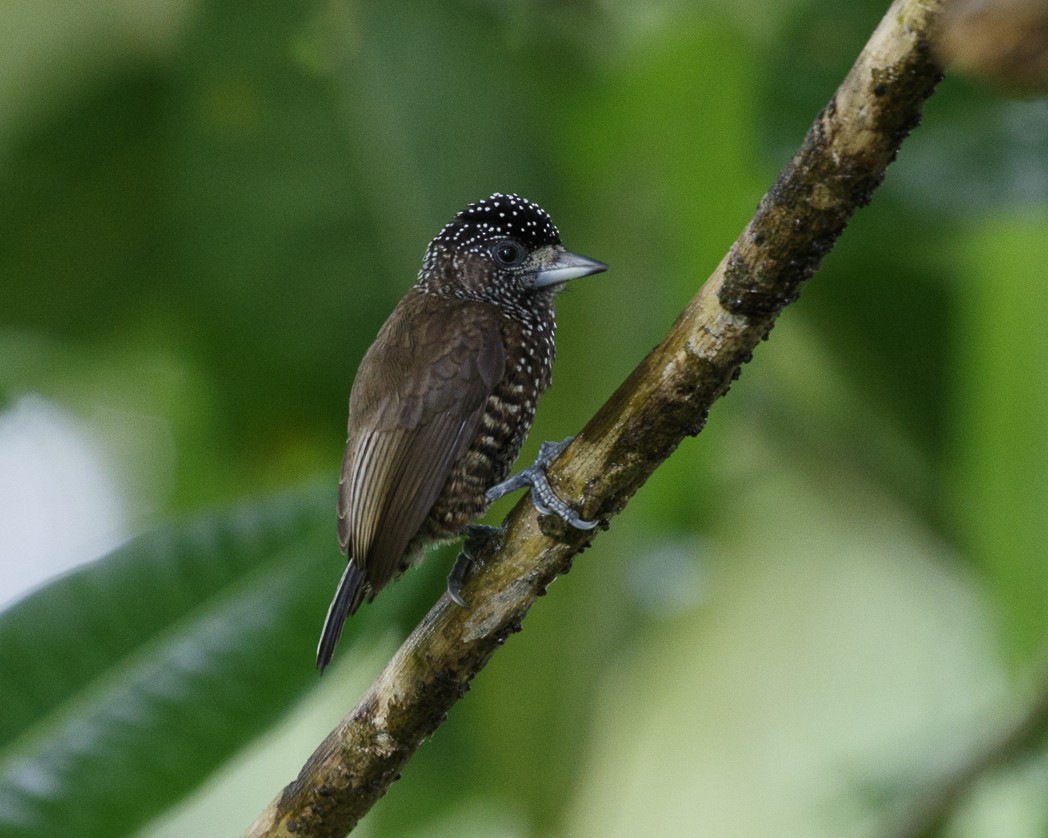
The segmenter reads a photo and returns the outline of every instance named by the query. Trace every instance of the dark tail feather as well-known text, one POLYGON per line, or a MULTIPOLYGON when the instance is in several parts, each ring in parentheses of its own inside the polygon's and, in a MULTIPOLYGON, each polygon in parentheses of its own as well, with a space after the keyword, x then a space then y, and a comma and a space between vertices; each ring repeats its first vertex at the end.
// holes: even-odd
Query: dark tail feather
POLYGON ((364 575, 357 567, 354 562, 350 560, 341 578, 335 595, 329 607, 317 649, 317 665, 322 673, 331 660, 335 647, 340 636, 345 620, 357 610, 366 595, 366 581, 364 575))

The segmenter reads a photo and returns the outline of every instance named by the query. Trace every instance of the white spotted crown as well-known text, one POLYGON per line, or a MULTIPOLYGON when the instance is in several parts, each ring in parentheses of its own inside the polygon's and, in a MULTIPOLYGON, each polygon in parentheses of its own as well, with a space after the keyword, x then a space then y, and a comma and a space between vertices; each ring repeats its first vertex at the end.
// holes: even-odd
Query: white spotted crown
POLYGON ((538 204, 514 194, 495 193, 488 198, 470 204, 445 226, 431 244, 452 247, 460 252, 476 252, 484 248, 494 239, 505 237, 516 239, 530 249, 552 244, 560 244, 560 234, 547 212, 538 204))

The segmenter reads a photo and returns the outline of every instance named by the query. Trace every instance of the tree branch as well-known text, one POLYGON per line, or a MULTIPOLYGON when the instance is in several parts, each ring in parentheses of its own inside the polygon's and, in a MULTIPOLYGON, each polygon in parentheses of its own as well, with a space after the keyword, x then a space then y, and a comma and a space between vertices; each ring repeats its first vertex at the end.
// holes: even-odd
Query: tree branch
MULTIPOLYGON (((793 301, 854 213, 868 202, 905 137, 919 122, 921 107, 942 75, 929 50, 930 32, 938 17, 942 0, 896 0, 828 105, 820 112, 799 150, 761 202, 753 219, 665 337, 604 405, 549 470, 554 489, 587 517, 609 521, 685 436, 699 433, 712 403, 725 393, 785 305, 793 301)), ((348 832, 388 788, 425 737, 431 735, 504 639, 519 629, 527 610, 595 535, 538 516, 525 499, 509 514, 499 535, 477 557, 485 564, 470 576, 464 592, 472 607, 459 609, 444 596, 417 627, 357 705, 316 750, 297 777, 261 814, 246 836, 341 836, 348 832)))
POLYGON ((1035 753, 1048 739, 1048 655, 1042 655, 1041 669, 1034 689, 1022 707, 1002 715, 1005 720, 993 726, 965 758, 936 780, 919 789, 917 795, 889 825, 884 833, 890 838, 933 838, 941 833, 951 816, 969 797, 979 782, 996 769, 1016 764, 1035 753))

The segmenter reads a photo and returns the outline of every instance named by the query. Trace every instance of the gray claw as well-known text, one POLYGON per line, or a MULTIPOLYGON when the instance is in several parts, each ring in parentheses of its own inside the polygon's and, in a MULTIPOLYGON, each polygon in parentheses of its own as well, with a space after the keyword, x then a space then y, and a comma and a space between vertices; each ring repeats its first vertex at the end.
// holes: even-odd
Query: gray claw
POLYGON ((449 598, 459 606, 465 608, 469 607, 467 602, 462 595, 462 586, 474 562, 474 552, 480 549, 487 540, 496 532, 495 528, 481 525, 470 525, 466 531, 466 536, 459 554, 448 577, 447 588, 449 598))
MULTIPOLYGON (((461 578, 453 580, 452 576, 449 574, 448 585, 448 594, 450 599, 457 605, 463 608, 468 608, 468 604, 461 594, 461 586, 463 579, 461 578)), ((452 572, 453 574, 458 565, 457 561, 452 572)), ((464 573, 459 575, 464 577, 464 573)))
POLYGON ((530 495, 533 506, 542 515, 554 515, 575 528, 586 530, 595 528, 599 522, 583 519, 567 504, 559 498, 549 484, 545 471, 547 465, 561 453, 572 440, 571 436, 559 442, 544 442, 540 447, 538 456, 532 465, 486 491, 486 500, 490 503, 508 493, 527 486, 531 486, 530 495))

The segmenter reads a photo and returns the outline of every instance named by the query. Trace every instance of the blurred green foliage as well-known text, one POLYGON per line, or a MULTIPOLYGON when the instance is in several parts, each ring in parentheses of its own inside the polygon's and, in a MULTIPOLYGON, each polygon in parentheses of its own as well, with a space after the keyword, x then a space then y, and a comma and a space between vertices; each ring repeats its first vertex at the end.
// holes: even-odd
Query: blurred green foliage
MULTIPOLYGON (((451 552, 440 553, 353 619, 334 668, 320 681, 311 668, 312 645, 341 568, 331 512, 350 384, 357 363, 393 304, 410 286, 427 242, 462 205, 498 190, 519 192, 550 209, 568 246, 612 265, 559 299, 559 360, 525 454, 578 428, 655 343, 737 234, 882 15, 887 2, 508 3, 462 0, 437 5, 323 0, 267 4, 96 0, 56 6, 11 0, 0 47, 0 412, 35 394, 77 417, 107 440, 128 503, 162 528, 36 592, 0 615, 0 835, 237 835, 290 778, 441 589, 451 552), (122 437, 118 417, 143 417, 163 429, 155 446, 122 437)), ((1048 109, 947 78, 887 179, 694 441, 687 441, 535 611, 359 830, 371 835, 861 835, 881 821, 888 805, 950 762, 1013 697, 1048 628, 1048 358, 1040 330, 1048 265, 1048 109)), ((1003 770, 957 818, 957 835, 1029 836, 1046 831, 1044 768, 1003 770)))

